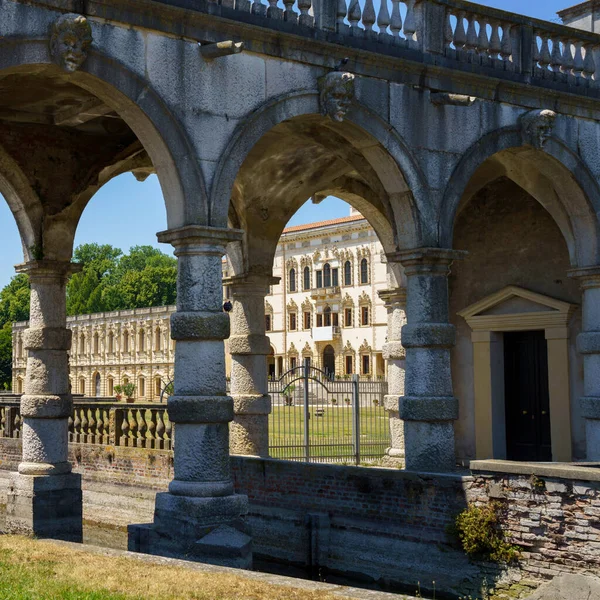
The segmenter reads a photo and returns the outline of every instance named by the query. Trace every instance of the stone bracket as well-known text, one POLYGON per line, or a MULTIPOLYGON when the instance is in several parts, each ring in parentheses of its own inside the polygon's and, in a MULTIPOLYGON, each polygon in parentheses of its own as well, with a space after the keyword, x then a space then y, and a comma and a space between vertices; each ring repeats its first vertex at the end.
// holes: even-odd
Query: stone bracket
POLYGON ((170 421, 174 423, 220 423, 232 421, 234 417, 233 402, 232 398, 228 396, 171 396, 168 400, 168 412, 170 421))
POLYGON ((458 418, 458 399, 454 397, 413 397, 405 396, 400 398, 399 411, 399 415, 401 419, 409 421, 426 421, 433 422, 454 420, 458 418))

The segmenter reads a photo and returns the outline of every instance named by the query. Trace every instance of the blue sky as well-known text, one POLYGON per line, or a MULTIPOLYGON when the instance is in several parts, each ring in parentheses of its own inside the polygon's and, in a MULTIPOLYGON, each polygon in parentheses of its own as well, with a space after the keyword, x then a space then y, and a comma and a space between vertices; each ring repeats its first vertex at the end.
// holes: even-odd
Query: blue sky
MULTIPOLYGON (((83 214, 76 239, 76 245, 88 242, 106 243, 126 250, 133 245, 150 244, 169 251, 170 247, 157 244, 155 233, 166 228, 166 215, 161 191, 156 177, 152 176, 144 183, 137 182, 131 174, 124 174, 105 185, 92 200, 83 214)), ((0 288, 6 284, 14 274, 13 266, 23 260, 20 241, 15 222, 6 204, 0 197, 0 288)), ((575 0, 483 0, 480 4, 548 20, 555 20, 557 11, 578 2, 575 0)), ((294 225, 346 216, 349 210, 345 202, 330 197, 319 205, 305 204, 289 222, 294 225)))

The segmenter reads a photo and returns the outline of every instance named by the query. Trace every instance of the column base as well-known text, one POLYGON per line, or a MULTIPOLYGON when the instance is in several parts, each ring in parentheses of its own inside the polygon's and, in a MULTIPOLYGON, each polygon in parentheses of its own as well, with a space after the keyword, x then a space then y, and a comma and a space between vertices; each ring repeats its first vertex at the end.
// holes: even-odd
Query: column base
POLYGON ((405 441, 406 469, 412 471, 441 472, 450 472, 456 469, 454 430, 452 421, 441 421, 433 422, 404 420, 405 441))
POLYGON ((248 501, 246 496, 239 495, 205 498, 178 496, 168 493, 159 493, 156 497, 154 522, 150 524, 129 525, 128 530, 128 549, 131 551, 195 561, 211 564, 246 569, 252 569, 252 543, 251 532, 244 519, 248 509, 248 501))
POLYGON ((9 489, 7 497, 6 522, 5 529, 6 533, 57 539, 81 543, 83 539, 82 524, 82 504, 81 475, 72 473, 50 476, 38 476, 13 473, 10 477, 9 489))

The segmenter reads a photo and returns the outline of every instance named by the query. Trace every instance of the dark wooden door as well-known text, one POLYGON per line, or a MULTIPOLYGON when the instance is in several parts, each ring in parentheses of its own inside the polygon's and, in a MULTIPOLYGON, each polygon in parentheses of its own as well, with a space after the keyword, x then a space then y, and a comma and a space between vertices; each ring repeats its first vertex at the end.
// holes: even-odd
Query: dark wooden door
POLYGON ((324 350, 323 355, 323 369, 325 373, 331 377, 335 376, 335 351, 331 345, 327 345, 324 350))
POLYGON ((504 333, 505 390, 507 456, 509 460, 528 461, 552 461, 548 379, 547 345, 544 330, 504 333))

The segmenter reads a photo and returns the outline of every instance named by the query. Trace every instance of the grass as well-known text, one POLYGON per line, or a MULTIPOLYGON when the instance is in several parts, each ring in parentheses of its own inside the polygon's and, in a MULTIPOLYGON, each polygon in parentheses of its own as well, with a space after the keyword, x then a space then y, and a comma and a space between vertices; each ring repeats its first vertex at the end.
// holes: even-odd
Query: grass
POLYGON ((198 572, 178 567, 166 566, 120 557, 103 556, 56 543, 14 536, 0 536, 0 599, 5 600, 208 600, 334 600, 341 598, 323 591, 311 591, 276 585, 228 573, 208 572, 198 572))
MULTIPOLYGON (((321 458, 334 458, 350 460, 354 456, 353 443, 353 425, 352 408, 344 403, 320 407, 310 406, 309 432, 310 436, 311 456, 321 458), (323 408, 322 416, 316 415, 317 408, 323 408)), ((270 454, 276 458, 302 458, 304 454, 304 412, 302 406, 288 406, 274 405, 269 423, 270 454)), ((366 457, 381 458, 390 444, 389 437, 389 417, 381 407, 363 407, 360 412, 360 426, 361 454, 366 457)))

